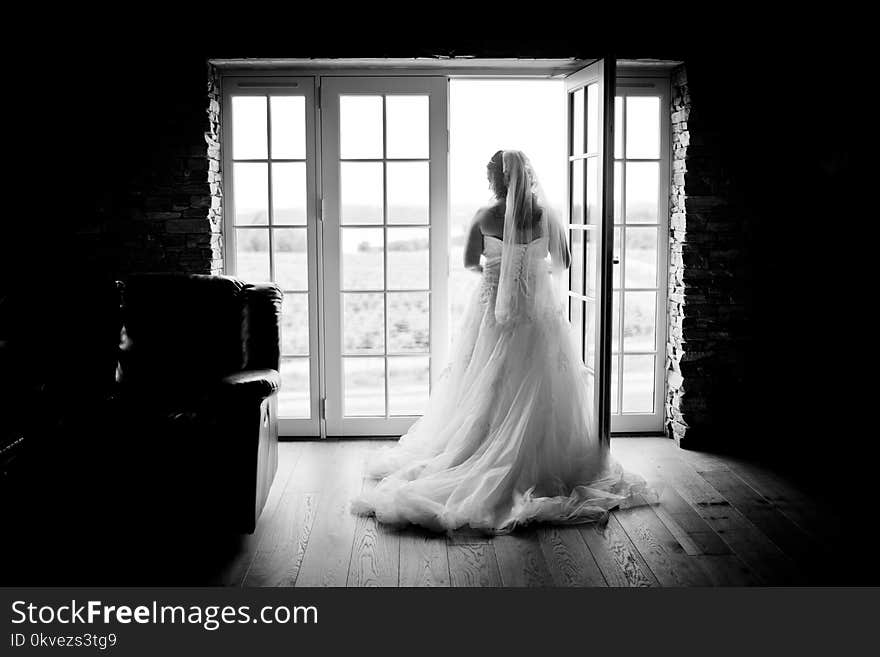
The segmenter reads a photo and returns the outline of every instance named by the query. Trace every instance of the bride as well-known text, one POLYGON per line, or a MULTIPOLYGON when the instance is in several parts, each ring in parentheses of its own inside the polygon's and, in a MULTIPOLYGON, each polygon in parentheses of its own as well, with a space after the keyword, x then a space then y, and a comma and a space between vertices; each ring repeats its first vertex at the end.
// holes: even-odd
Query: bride
POLYGON ((465 266, 482 274, 481 286, 466 311, 449 363, 434 388, 425 413, 395 445, 369 462, 369 475, 382 480, 352 501, 353 513, 376 516, 381 523, 416 524, 437 531, 449 531, 465 526, 491 533, 503 533, 533 521, 573 523, 603 520, 612 508, 629 505, 633 497, 646 492, 643 480, 624 472, 609 456, 607 445, 592 430, 592 395, 565 310, 559 277, 569 267, 570 255, 565 230, 550 210, 528 159, 521 151, 497 151, 488 164, 488 177, 497 202, 477 212, 465 248, 465 266))

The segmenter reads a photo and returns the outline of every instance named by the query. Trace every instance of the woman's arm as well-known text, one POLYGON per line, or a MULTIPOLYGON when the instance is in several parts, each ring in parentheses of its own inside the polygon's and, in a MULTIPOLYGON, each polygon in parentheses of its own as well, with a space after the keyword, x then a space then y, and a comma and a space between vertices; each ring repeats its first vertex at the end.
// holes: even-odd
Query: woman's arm
POLYGON ((481 273, 483 269, 479 261, 483 251, 483 235, 480 227, 483 210, 481 210, 476 216, 469 231, 464 251, 464 268, 481 273))

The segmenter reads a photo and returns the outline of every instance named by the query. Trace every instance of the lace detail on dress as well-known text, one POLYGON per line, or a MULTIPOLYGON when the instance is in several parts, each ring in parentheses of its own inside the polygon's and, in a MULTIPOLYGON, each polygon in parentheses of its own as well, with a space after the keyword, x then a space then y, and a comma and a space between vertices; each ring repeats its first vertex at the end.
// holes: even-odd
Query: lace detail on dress
POLYGON ((479 300, 481 304, 485 306, 490 304, 494 307, 494 300, 497 292, 499 277, 499 273, 497 268, 485 268, 483 272, 481 283, 479 300))
POLYGON ((567 355, 564 350, 560 348, 557 352, 557 370, 562 373, 568 372, 569 368, 569 364, 568 360, 567 355))

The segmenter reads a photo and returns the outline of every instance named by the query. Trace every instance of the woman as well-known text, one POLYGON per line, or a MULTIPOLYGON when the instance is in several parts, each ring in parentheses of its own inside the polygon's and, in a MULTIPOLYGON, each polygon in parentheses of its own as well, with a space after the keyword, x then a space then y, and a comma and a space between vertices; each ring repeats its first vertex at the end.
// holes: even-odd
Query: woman
POLYGON ((488 164, 488 176, 496 201, 476 214, 465 249, 465 266, 482 274, 482 285, 466 312, 449 364, 434 389, 425 414, 398 443, 369 463, 369 473, 382 481, 353 501, 352 510, 391 524, 411 523, 442 532, 466 526, 492 533, 502 533, 532 521, 587 522, 603 519, 610 509, 628 504, 634 495, 645 492, 644 481, 624 473, 608 454, 608 447, 591 431, 591 394, 555 276, 567 270, 571 259, 564 228, 549 210, 527 157, 520 151, 497 151, 488 164))

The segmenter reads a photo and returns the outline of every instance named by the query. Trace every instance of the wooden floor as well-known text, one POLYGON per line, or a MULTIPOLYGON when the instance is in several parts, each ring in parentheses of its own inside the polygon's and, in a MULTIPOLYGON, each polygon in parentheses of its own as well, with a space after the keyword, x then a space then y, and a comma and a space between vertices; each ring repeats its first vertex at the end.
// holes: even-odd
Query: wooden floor
POLYGON ((288 442, 280 444, 279 470, 255 533, 241 540, 212 583, 233 586, 376 586, 405 587, 428 586, 480 587, 515 586, 729 586, 839 583, 831 570, 831 548, 842 534, 828 509, 790 481, 765 468, 737 460, 678 449, 672 441, 660 438, 620 438, 612 440, 612 452, 624 466, 655 483, 661 493, 659 504, 615 511, 606 526, 536 526, 493 538, 463 531, 447 537, 415 529, 396 530, 377 524, 374 519, 352 516, 347 508, 352 496, 373 483, 362 476, 367 453, 388 443, 381 441, 288 442))

